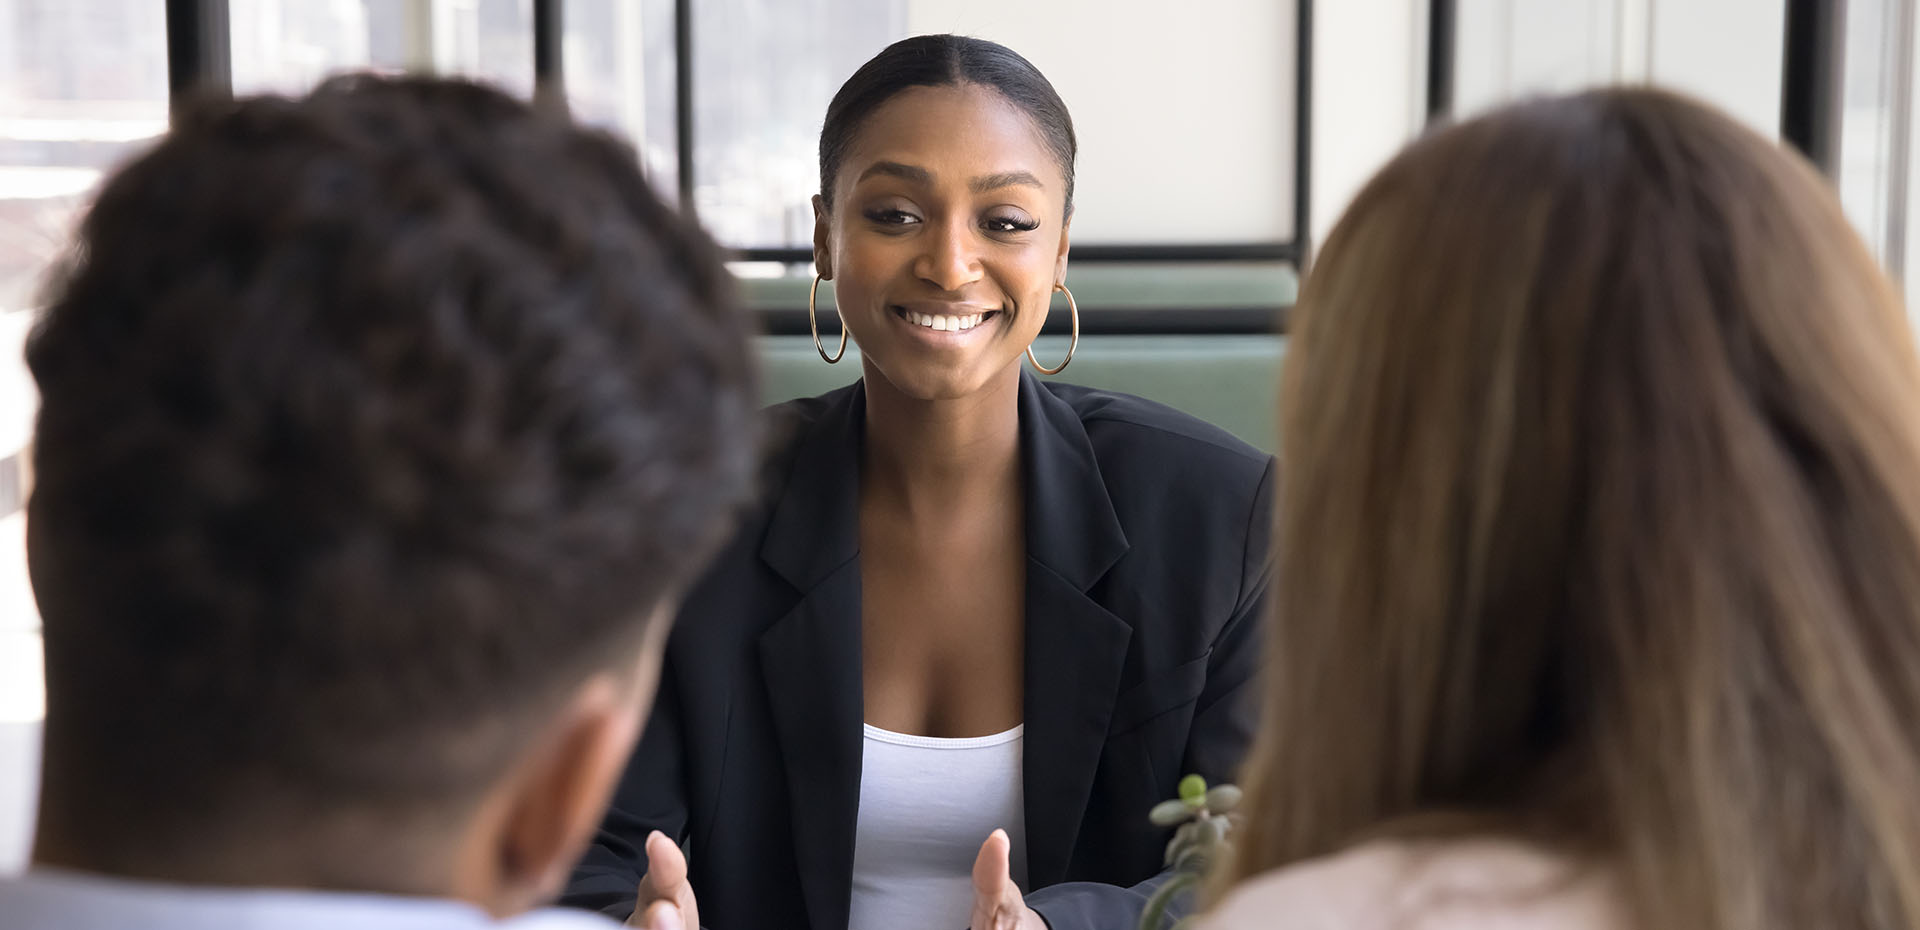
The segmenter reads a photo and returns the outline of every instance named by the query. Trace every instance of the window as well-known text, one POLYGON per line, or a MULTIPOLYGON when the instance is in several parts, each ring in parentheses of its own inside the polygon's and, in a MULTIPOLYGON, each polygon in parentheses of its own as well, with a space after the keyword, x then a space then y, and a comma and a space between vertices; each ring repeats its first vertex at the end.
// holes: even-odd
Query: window
POLYGON ((566 0, 563 11, 564 45, 564 83, 571 113, 579 120, 614 132, 628 139, 638 151, 656 189, 671 201, 678 198, 677 132, 675 111, 676 89, 673 0, 566 0))
POLYGON ((228 0, 232 86, 236 93, 301 93, 335 72, 365 68, 393 71, 412 70, 464 75, 491 81, 525 97, 533 87, 531 0, 228 0))
POLYGON ((42 272, 62 248, 73 219, 104 171, 164 130, 168 109, 163 6, 146 0, 13 0, 0 11, 0 315, 28 308, 42 272))
POLYGON ((1847 5, 1841 26, 1843 63, 1840 74, 1837 162, 1833 169, 1844 207, 1864 239, 1893 274, 1910 278, 1913 267, 1907 250, 1908 180, 1910 176, 1913 30, 1911 0, 1855 0, 1847 5))
POLYGON ((12 871, 25 861, 31 822, 39 724, 44 704, 37 615, 26 578, 24 552, 24 453, 37 403, 20 354, 43 275, 62 251, 79 212, 105 172, 160 133, 166 126, 167 88, 164 6, 149 0, 11 0, 0 7, 0 762, 0 871, 12 871))

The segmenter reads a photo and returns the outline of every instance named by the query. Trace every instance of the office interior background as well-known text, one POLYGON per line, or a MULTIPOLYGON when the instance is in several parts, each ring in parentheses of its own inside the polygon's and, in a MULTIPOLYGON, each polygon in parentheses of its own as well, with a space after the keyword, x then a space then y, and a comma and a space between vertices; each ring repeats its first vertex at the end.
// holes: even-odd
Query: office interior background
MULTIPOLYGON (((530 96, 537 86, 561 92, 573 115, 629 138, 662 193, 699 217, 740 259, 734 267, 762 320, 771 399, 827 389, 856 377, 858 365, 821 365, 805 332, 818 123, 837 84, 889 41, 920 32, 959 32, 995 39, 1028 56, 1055 84, 1072 110, 1081 144, 1071 272, 1088 339, 1065 381, 1149 379, 1165 398, 1271 448, 1271 374, 1284 352, 1286 312, 1314 250, 1357 187, 1396 150, 1433 121, 1457 118, 1521 96, 1619 82, 1653 82, 1711 100, 1757 129, 1801 149, 1831 178, 1859 231, 1920 307, 1920 237, 1907 232, 1914 209, 1916 0, 930 0, 6 0, 0 4, 0 875, 23 867, 30 841, 43 696, 37 616, 25 572, 23 514, 35 397, 21 357, 40 283, 103 174, 166 131, 170 102, 188 87, 297 94, 333 72, 366 68, 470 75, 530 96)), ((1065 315, 1056 313, 1045 338, 1064 349, 1065 315)))

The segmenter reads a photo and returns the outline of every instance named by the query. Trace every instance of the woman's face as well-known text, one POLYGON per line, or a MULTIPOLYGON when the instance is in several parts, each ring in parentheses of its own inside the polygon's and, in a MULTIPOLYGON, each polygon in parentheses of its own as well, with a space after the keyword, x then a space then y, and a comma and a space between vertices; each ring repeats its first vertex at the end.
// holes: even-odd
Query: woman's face
POLYGON ((837 173, 832 211, 816 196, 815 258, 823 275, 834 282, 839 312, 862 351, 869 378, 877 374, 906 396, 929 401, 967 396, 1012 370, 1045 321, 1053 286, 1064 278, 1068 247, 1064 173, 1028 115, 991 89, 961 85, 908 88, 878 107, 859 128, 837 173))

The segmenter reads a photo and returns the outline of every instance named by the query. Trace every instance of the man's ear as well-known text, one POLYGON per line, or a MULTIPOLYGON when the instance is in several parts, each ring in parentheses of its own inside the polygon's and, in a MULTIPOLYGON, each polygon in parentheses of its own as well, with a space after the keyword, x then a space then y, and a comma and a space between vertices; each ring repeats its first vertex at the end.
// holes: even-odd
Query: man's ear
POLYGON ((536 756, 527 760, 515 781, 498 837, 499 884, 511 912, 545 904, 557 896, 602 819, 613 788, 625 768, 648 709, 633 697, 632 689, 608 672, 589 679, 557 718, 553 720, 536 756))
POLYGON ((815 219, 813 260, 817 273, 825 280, 833 280, 832 256, 830 247, 831 235, 831 215, 822 195, 816 194, 811 199, 815 219))
POLYGON ((625 770, 653 703, 670 612, 654 617, 632 664, 596 672, 580 684, 534 740, 520 766, 509 776, 495 851, 503 906, 493 908, 497 914, 512 913, 549 902, 557 896, 604 817, 611 794, 625 770))

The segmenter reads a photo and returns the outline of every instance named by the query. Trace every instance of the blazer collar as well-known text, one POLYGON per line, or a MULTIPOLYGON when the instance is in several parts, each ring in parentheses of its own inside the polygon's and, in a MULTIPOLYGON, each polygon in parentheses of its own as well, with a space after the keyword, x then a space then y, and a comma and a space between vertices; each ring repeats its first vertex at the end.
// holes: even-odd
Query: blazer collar
POLYGON ((792 462, 760 547, 760 557, 798 591, 806 592, 857 555, 859 546, 858 505, 860 458, 864 441, 866 400, 863 380, 826 396, 826 410, 796 437, 792 462))
POLYGON ((1129 548, 1080 414, 1032 375, 1023 371, 1020 396, 1020 426, 1024 458, 1028 567, 1025 592, 1024 751, 1023 780, 1029 889, 1065 881, 1098 769, 1133 628, 1088 593, 1129 548))
POLYGON ((1100 471, 1094 450, 1078 412, 1023 369, 1020 387, 1020 427, 1025 483, 1028 558, 1040 563, 1081 591, 1089 589, 1127 550, 1129 546, 1100 471))
MULTIPOLYGON (((1022 371, 1019 389, 1019 424, 1026 503, 1026 538, 1029 556, 1081 591, 1087 590, 1128 550, 1128 543, 1103 479, 1092 444, 1077 412, 1028 372, 1022 371)), ((789 478, 773 512, 759 552, 763 560, 798 590, 807 591, 859 553, 858 500, 860 456, 864 440, 866 399, 863 382, 830 394, 823 414, 797 438, 789 478)))

